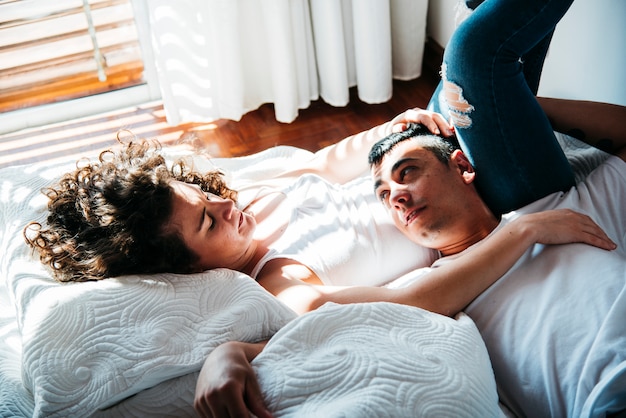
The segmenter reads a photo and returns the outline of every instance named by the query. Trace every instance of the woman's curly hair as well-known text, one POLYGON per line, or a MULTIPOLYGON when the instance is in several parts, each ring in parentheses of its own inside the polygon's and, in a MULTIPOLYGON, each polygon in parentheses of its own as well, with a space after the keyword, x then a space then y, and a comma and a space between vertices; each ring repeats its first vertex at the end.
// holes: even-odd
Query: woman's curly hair
POLYGON ((64 175, 57 185, 43 190, 49 199, 47 219, 45 225, 33 221, 24 228, 26 242, 38 252, 42 262, 52 268, 55 279, 62 282, 96 280, 120 275, 163 272, 190 273, 197 256, 188 249, 180 237, 164 228, 172 214, 172 190, 169 182, 176 180, 200 185, 202 190, 236 201, 237 193, 227 187, 221 172, 213 171, 203 174, 193 171, 180 159, 169 169, 158 142, 141 141, 127 143, 122 150, 115 152, 108 150, 101 153, 97 161, 78 162, 76 170, 64 175))

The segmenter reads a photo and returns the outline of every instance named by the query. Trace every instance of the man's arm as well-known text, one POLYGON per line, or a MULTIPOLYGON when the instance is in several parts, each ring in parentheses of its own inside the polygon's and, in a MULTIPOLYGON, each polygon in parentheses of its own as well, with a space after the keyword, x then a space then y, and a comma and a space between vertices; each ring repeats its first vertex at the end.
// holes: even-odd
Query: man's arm
POLYGON ((570 100, 538 97, 537 99, 556 131, 569 135, 597 148, 620 157, 626 161, 626 107, 612 104, 588 101, 570 100))

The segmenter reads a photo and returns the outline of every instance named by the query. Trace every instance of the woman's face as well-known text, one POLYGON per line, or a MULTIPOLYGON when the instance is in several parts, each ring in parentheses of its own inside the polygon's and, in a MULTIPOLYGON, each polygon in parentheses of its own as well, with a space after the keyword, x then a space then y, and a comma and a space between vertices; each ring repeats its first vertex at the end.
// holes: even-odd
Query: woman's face
POLYGON ((225 199, 213 194, 203 192, 199 186, 178 181, 172 181, 171 186, 173 191, 172 214, 165 228, 166 232, 175 232, 180 236, 188 248, 199 257, 194 269, 200 271, 221 267, 240 270, 253 258, 256 247, 252 237, 257 223, 252 215, 240 211, 231 199, 225 199))

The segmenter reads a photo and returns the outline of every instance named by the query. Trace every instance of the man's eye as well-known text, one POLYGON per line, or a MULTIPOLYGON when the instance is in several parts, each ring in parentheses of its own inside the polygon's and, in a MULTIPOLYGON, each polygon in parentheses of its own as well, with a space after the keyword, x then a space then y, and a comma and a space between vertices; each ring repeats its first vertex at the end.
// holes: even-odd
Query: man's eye
POLYGON ((412 166, 408 166, 404 168, 400 171, 400 177, 403 178, 416 168, 417 167, 412 166))
POLYGON ((389 194, 389 192, 387 191, 383 191, 378 194, 378 196, 380 201, 384 203, 387 201, 389 194))

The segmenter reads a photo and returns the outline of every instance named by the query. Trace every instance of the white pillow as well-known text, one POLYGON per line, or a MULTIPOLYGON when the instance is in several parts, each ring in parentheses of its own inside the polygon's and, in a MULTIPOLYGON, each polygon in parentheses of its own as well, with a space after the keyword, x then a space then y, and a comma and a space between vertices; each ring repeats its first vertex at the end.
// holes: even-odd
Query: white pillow
POLYGON ((142 390, 169 379, 199 370, 209 352, 221 343, 232 340, 253 342, 267 339, 296 315, 249 277, 230 270, 222 269, 193 275, 162 274, 151 276, 131 276, 94 282, 55 284, 43 279, 31 278, 18 285, 18 296, 22 298, 20 316, 23 346, 23 378, 25 386, 31 390, 35 399, 35 416, 65 416, 88 415, 99 409, 106 408, 142 390), (21 291, 21 285, 29 289, 21 291))

